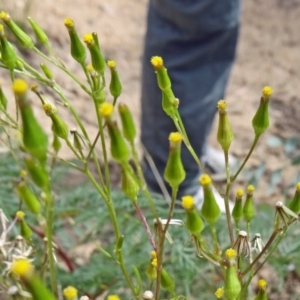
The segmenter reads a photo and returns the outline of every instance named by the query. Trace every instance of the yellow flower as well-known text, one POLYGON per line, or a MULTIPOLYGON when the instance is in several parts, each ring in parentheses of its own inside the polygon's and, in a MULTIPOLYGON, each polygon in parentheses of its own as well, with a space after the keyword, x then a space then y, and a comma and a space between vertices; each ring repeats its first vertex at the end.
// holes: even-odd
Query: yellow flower
POLYGON ((262 279, 261 278, 258 282, 258 288, 261 289, 266 289, 267 285, 267 284, 266 280, 262 279))
POLYGON ((194 200, 192 196, 187 195, 187 196, 182 197, 182 207, 187 210, 189 210, 193 208, 194 206, 194 200))
POLYGON ((209 175, 208 174, 205 174, 201 175, 199 179, 199 183, 203 186, 205 186, 211 184, 212 181, 209 175))
POLYGON ((270 97, 272 95, 273 91, 273 90, 270 86, 266 86, 264 87, 262 92, 263 96, 268 97, 270 97))
POLYGON ((224 295, 224 287, 220 287, 222 288, 218 288, 215 293, 215 295, 217 299, 221 299, 224 295))
POLYGON ((72 286, 69 286, 63 290, 63 296, 68 300, 72 300, 76 299, 78 292, 76 288, 72 286))
POLYGON ((253 192, 255 189, 256 188, 252 185, 250 185, 247 187, 247 191, 250 193, 254 193, 253 192))
POLYGON ((22 211, 17 211, 16 216, 19 220, 23 220, 25 215, 26 214, 22 211))
POLYGON ((5 22, 9 20, 10 18, 9 14, 3 11, 1 11, 0 16, 1 19, 5 22))
POLYGON ((300 182, 298 182, 296 186, 297 191, 300 191, 300 182))
POLYGON ((83 39, 86 44, 88 45, 92 45, 94 43, 94 39, 92 34, 85 34, 83 39))
POLYGON ((21 178, 22 177, 26 177, 27 176, 27 172, 25 170, 21 170, 20 173, 21 178))
POLYGON ((114 69, 116 66, 116 62, 113 60, 109 60, 107 63, 107 64, 110 69, 114 69))
POLYGON ((95 70, 94 69, 92 65, 90 64, 86 66, 87 71, 91 72, 95 70))
POLYGON ((244 191, 242 189, 238 189, 236 192, 236 196, 238 197, 242 197, 244 195, 244 191))
POLYGON ((11 272, 21 277, 25 277, 30 276, 33 272, 33 267, 31 263, 28 259, 22 258, 20 259, 18 259, 14 260, 11 266, 11 272))
POLYGON ((152 251, 151 254, 151 260, 155 259, 157 256, 156 251, 152 251))
POLYGON ((13 83, 13 84, 12 88, 14 93, 16 94, 20 94, 20 95, 25 93, 28 89, 28 85, 26 81, 21 79, 16 79, 13 83))
POLYGON ((163 61, 162 57, 158 56, 153 56, 151 59, 151 64, 152 64, 154 68, 159 69, 163 68, 163 61))
POLYGON ((227 107, 227 102, 224 100, 220 100, 219 102, 218 100, 217 107, 219 110, 220 111, 225 111, 227 107))
POLYGON ((1 23, 0 25, 0 31, 2 32, 4 28, 4 27, 1 23))
POLYGON ((106 117, 110 117, 112 114, 114 110, 114 106, 110 103, 106 102, 102 104, 101 105, 99 109, 99 112, 101 116, 106 117))
POLYGON ((234 249, 230 248, 226 250, 225 254, 227 258, 232 259, 230 258, 235 258, 237 255, 236 251, 234 249))
POLYGON ((120 298, 116 295, 109 295, 107 299, 108 300, 120 300, 120 298))
POLYGON ((154 258, 151 262, 151 264, 153 267, 157 267, 157 258, 154 258))
POLYGON ((69 18, 65 18, 64 23, 64 25, 68 28, 73 28, 75 24, 73 20, 69 18))
POLYGON ((172 132, 174 133, 170 133, 169 137, 169 141, 175 143, 180 143, 182 140, 182 135, 178 132, 172 132))

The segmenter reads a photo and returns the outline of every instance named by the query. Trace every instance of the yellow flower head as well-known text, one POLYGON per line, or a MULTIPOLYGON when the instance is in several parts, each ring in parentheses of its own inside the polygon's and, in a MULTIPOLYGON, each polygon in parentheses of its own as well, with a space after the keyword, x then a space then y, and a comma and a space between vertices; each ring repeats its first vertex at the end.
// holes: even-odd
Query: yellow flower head
POLYGON ((263 96, 268 97, 270 97, 272 95, 273 91, 273 89, 269 86, 265 86, 262 91, 263 96))
POLYGON ((11 272, 21 277, 26 277, 30 276, 33 272, 33 267, 31 263, 28 259, 22 258, 20 259, 18 259, 14 260, 10 268, 11 272))
POLYGON ((85 34, 83 38, 83 40, 89 47, 89 45, 93 45, 94 43, 94 39, 92 34, 85 34))
POLYGON ((153 56, 151 59, 151 63, 155 69, 159 69, 163 68, 164 64, 163 66, 163 61, 162 57, 158 56, 153 56))
POLYGON ((195 204, 193 197, 188 195, 183 197, 182 198, 182 207, 187 210, 189 210, 193 208, 194 206, 194 202, 195 204))
POLYGON ((107 64, 110 69, 114 69, 116 66, 116 62, 113 60, 109 60, 107 63, 107 64))
POLYGON ((236 251, 234 249, 230 248, 226 250, 225 254, 228 259, 231 259, 236 257, 237 255, 236 251))
POLYGON ((21 170, 20 173, 21 178, 22 177, 26 177, 27 176, 27 172, 25 170, 21 170))
POLYGON ((182 135, 178 132, 172 132, 174 133, 170 133, 169 137, 169 141, 173 143, 181 143, 182 139, 182 135))
POLYGON ((21 95, 26 93, 28 89, 28 85, 26 81, 21 79, 16 79, 13 83, 13 84, 12 88, 14 93, 18 95, 21 95))
POLYGON ((266 280, 262 279, 261 278, 258 282, 258 288, 262 290, 265 290, 267 286, 267 284, 266 280))
POLYGON ((218 100, 217 106, 218 110, 222 112, 224 112, 226 110, 227 106, 227 102, 224 100, 220 100, 219 102, 218 100))
POLYGON ((151 254, 151 260, 155 259, 157 256, 157 255, 156 251, 152 251, 151 254))
POLYGON ((53 109, 51 104, 49 103, 45 103, 43 106, 44 111, 47 113, 51 113, 53 109))
POLYGON ((297 191, 300 192, 300 182, 298 182, 296 186, 297 191))
POLYGON ((109 295, 107 299, 108 300, 120 300, 120 298, 116 295, 109 295))
POLYGON ((99 110, 100 115, 104 117, 110 117, 112 114, 114 110, 114 106, 110 103, 106 102, 102 104, 101 103, 99 110))
POLYGON ((154 258, 151 262, 151 264, 153 267, 157 267, 157 258, 154 258))
POLYGON ((75 300, 77 297, 78 292, 76 288, 72 286, 69 286, 63 290, 63 296, 68 300, 75 300))
POLYGON ((7 22, 10 18, 9 14, 3 11, 1 11, 0 16, 1 19, 5 22, 7 22))
POLYGON ((249 185, 247 188, 248 193, 253 193, 255 189, 256 188, 252 185, 249 185))
POLYGON ((215 293, 215 295, 217 299, 221 299, 224 295, 224 287, 220 287, 222 288, 218 288, 215 293))
POLYGON ((90 64, 86 66, 87 71, 89 72, 93 72, 94 70, 93 66, 90 64))
POLYGON ((17 211, 16 216, 19 220, 23 220, 25 215, 26 214, 22 211, 17 211))
POLYGON ((0 32, 2 32, 4 28, 4 27, 1 23, 0 25, 0 32))
POLYGON ((207 174, 202 174, 199 179, 199 183, 203 186, 205 186, 211 184, 212 181, 209 175, 207 174))
POLYGON ((241 197, 244 195, 244 191, 242 189, 238 189, 236 192, 236 196, 240 198, 241 197))
POLYGON ((65 18, 64 21, 64 25, 68 28, 73 28, 75 24, 73 20, 69 18, 65 18))

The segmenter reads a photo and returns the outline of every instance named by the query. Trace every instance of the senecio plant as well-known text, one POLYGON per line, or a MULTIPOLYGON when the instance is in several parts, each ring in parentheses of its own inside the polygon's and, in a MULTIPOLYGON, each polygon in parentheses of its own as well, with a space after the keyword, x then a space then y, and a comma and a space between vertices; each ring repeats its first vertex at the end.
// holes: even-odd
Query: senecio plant
MULTIPOLYGON (((255 186, 248 185, 245 195, 242 189, 237 189, 234 207, 230 211, 229 198, 231 188, 253 151, 260 137, 269 127, 268 109, 272 88, 267 86, 263 88, 259 106, 252 121, 255 137, 248 154, 235 174, 230 174, 228 159, 229 148, 234 137, 230 123, 225 99, 218 102, 219 120, 217 139, 224 152, 227 182, 224 198, 228 231, 228 249, 221 249, 215 224, 220 221, 221 211, 213 194, 214 183, 192 148, 180 116, 179 101, 173 93, 170 79, 161 57, 155 56, 151 59, 162 95, 162 108, 174 122, 177 131, 169 134, 169 155, 163 177, 171 189, 171 199, 167 215, 159 215, 145 182, 135 146, 136 130, 128 105, 118 102, 122 89, 115 60, 104 60, 96 33, 89 33, 80 38, 73 20, 66 18, 64 24, 70 38, 70 54, 85 74, 86 81, 82 82, 65 65, 55 53, 45 32, 32 18, 28 18, 37 42, 43 46, 44 52, 37 48, 33 39, 19 27, 6 12, 1 12, 0 36, 1 50, 0 66, 8 71, 12 82, 12 89, 15 96, 16 114, 12 116, 7 109, 8 100, 0 87, 0 124, 8 138, 10 150, 19 155, 20 166, 20 179, 15 185, 15 191, 27 214, 36 215, 36 224, 28 224, 25 213, 16 207, 15 217, 10 220, 0 209, 1 230, 0 235, 1 291, 5 299, 24 299, 45 300, 63 299, 72 300, 89 300, 88 296, 78 294, 76 287, 61 287, 57 281, 57 263, 53 229, 55 200, 51 185, 51 173, 56 161, 62 162, 84 174, 99 194, 109 213, 115 237, 115 251, 111 256, 119 267, 127 283, 121 295, 107 295, 108 300, 129 299, 162 299, 161 289, 166 291, 167 299, 186 299, 185 295, 177 295, 176 288, 181 282, 176 282, 165 267, 167 257, 164 248, 169 226, 173 224, 184 225, 182 229, 188 231, 197 256, 212 263, 219 269, 223 279, 223 286, 217 287, 212 299, 240 300, 248 299, 249 285, 281 241, 289 227, 298 220, 300 208, 300 182, 296 188, 295 196, 288 207, 282 202, 276 202, 273 232, 270 237, 264 237, 265 245, 259 232, 251 236, 251 221, 255 215, 254 196, 255 186), (123 252, 122 245, 125 238, 118 223, 111 192, 111 187, 108 164, 109 150, 111 156, 120 166, 122 173, 122 190, 132 203, 148 237, 149 258, 144 258, 147 265, 145 271, 134 268, 134 272, 129 271, 123 252), (201 209, 197 208, 191 195, 184 196, 181 203, 186 215, 185 221, 172 219, 178 190, 186 175, 181 159, 181 148, 183 142, 203 172, 198 182, 203 186, 204 202, 201 209), (51 70, 54 67, 59 68, 84 91, 94 105, 94 116, 98 123, 98 133, 95 138, 91 138, 73 105, 57 82, 51 70), (44 61, 37 70, 20 56, 4 34, 6 29, 10 30, 24 48, 34 52, 44 61), (33 225, 38 225, 45 234, 45 261, 41 271, 34 259, 33 225), (78 128, 70 131, 67 122, 62 118, 56 105, 42 92, 41 85, 51 90, 58 96, 65 109, 73 116, 78 128), (35 116, 31 101, 39 101, 46 115, 52 122, 52 135, 48 136, 35 116), (141 192, 145 195, 155 223, 149 225, 139 205, 139 196, 141 192), (61 159, 59 152, 64 142, 78 159, 76 164, 61 159), (96 147, 101 147, 104 168, 100 168, 96 147), (201 234, 206 226, 210 228, 211 240, 201 234), (13 238, 11 229, 17 226, 20 234, 13 238), (90 160, 96 167, 96 175, 90 171, 90 160), (107 67, 109 72, 108 94, 106 88, 107 67), (120 114, 121 126, 117 122, 115 110, 120 114), (12 139, 18 147, 13 148, 12 139), (109 139, 104 139, 107 131, 109 139)), ((265 279, 259 279, 256 300, 267 299, 267 283, 265 279)))

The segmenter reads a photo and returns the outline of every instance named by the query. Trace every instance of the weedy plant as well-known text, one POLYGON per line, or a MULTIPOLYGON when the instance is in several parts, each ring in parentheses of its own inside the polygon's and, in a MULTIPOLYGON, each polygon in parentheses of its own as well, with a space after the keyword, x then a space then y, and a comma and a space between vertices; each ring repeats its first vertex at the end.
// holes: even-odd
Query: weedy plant
MULTIPOLYGON (((13 217, 0 210, 1 235, 0 240, 2 274, 0 284, 1 292, 6 299, 19 299, 50 300, 54 299, 85 300, 93 297, 78 294, 76 287, 71 286, 62 288, 58 279, 62 271, 60 259, 72 270, 73 266, 55 243, 56 220, 53 216, 55 208, 60 205, 53 190, 53 175, 58 160, 85 175, 102 201, 99 205, 110 218, 109 228, 114 234, 114 249, 98 248, 107 260, 113 260, 120 270, 114 277, 118 279, 121 273, 127 284, 113 294, 108 295, 107 299, 187 299, 188 295, 177 294, 183 282, 173 280, 176 276, 167 269, 171 254, 166 241, 170 240, 169 231, 173 225, 180 225, 180 230, 188 233, 190 243, 199 262, 206 261, 215 266, 214 271, 221 274, 223 286, 215 286, 216 299, 239 300, 253 298, 257 300, 267 299, 267 279, 259 279, 257 296, 249 296, 249 286, 254 277, 268 260, 284 237, 289 227, 298 220, 300 208, 300 182, 297 186, 294 197, 287 207, 283 202, 275 203, 273 229, 269 237, 251 231, 253 218, 257 215, 253 199, 256 187, 248 185, 245 197, 242 189, 237 190, 234 208, 230 212, 229 199, 231 187, 244 167, 261 136, 269 126, 268 109, 272 88, 267 86, 263 89, 258 109, 252 121, 255 137, 248 154, 235 174, 230 174, 228 159, 229 148, 234 137, 229 120, 226 100, 218 101, 219 121, 217 139, 223 150, 226 167, 226 189, 224 194, 215 187, 223 195, 226 209, 226 242, 220 242, 219 223, 223 217, 213 194, 214 183, 191 146, 178 110, 180 102, 173 93, 170 79, 161 57, 156 56, 151 59, 157 78, 158 85, 162 92, 162 108, 174 122, 178 132, 169 133, 169 155, 163 178, 171 187, 171 195, 168 209, 162 211, 147 188, 135 146, 136 130, 130 110, 126 104, 117 102, 122 90, 115 60, 105 62, 96 33, 86 34, 80 39, 73 20, 66 18, 64 24, 70 37, 70 52, 85 74, 86 82, 82 82, 75 74, 71 73, 55 53, 45 32, 33 19, 27 18, 37 41, 45 46, 45 52, 40 51, 31 37, 20 28, 6 12, 0 12, 0 18, 22 45, 48 62, 42 63, 40 71, 19 56, 5 34, 4 25, 0 25, 1 58, 0 65, 10 74, 16 105, 16 116, 7 111, 7 98, 0 88, 2 142, 9 148, 20 171, 19 180, 13 185, 20 202, 14 209, 13 217), (141 245, 141 253, 149 253, 143 257, 144 268, 138 267, 142 262, 137 262, 129 268, 127 262, 135 261, 124 246, 130 247, 132 237, 122 235, 127 224, 120 225, 121 218, 116 212, 116 202, 110 180, 108 156, 110 150, 111 157, 119 164, 122 175, 122 189, 130 204, 129 215, 134 209, 146 236, 148 242, 141 245), (51 67, 59 68, 77 84, 89 97, 94 106, 94 115, 98 123, 98 135, 92 139, 73 105, 55 79, 51 67), (203 172, 198 182, 203 186, 204 202, 200 210, 196 208, 193 197, 188 194, 182 198, 181 218, 174 219, 178 188, 186 177, 180 154, 183 142, 203 172), (42 91, 38 83, 53 91, 76 121, 79 130, 69 130, 68 124, 61 116, 56 105, 42 91), (31 102, 32 98, 39 99, 44 112, 52 121, 52 143, 35 116, 31 102), (66 144, 77 158, 76 162, 65 161, 59 154, 62 143, 66 144), (104 169, 100 167, 95 147, 102 147, 104 169), (107 66, 110 72, 109 95, 105 92, 107 66), (115 110, 119 113, 122 127, 116 121, 115 110), (36 236, 46 237, 42 246, 36 236), (90 161, 94 163, 96 172, 91 172, 90 161), (141 205, 142 194, 148 204, 141 205), (31 86, 22 77, 34 82, 31 86), (108 132, 109 142, 104 137, 108 132), (19 235, 14 235, 17 227, 19 235)), ((103 262, 101 273, 110 273, 103 262)))

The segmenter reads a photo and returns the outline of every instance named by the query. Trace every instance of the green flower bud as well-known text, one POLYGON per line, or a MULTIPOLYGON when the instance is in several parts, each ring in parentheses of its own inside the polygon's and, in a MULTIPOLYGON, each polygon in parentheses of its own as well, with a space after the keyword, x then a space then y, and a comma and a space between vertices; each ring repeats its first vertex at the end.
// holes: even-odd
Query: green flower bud
POLYGON ((95 70, 102 76, 103 76, 106 65, 105 59, 101 53, 98 41, 97 35, 94 33, 90 34, 86 34, 84 37, 84 41, 89 49, 91 57, 92 65, 95 70))
POLYGON ((0 103, 2 107, 1 109, 0 107, 0 111, 2 109, 6 110, 7 106, 7 102, 8 102, 6 97, 3 92, 2 87, 0 82, 0 103))
POLYGON ((34 268, 31 263, 27 258, 20 258, 14 260, 10 268, 10 272, 15 275, 16 275, 21 278, 22 281, 31 295, 33 300, 41 300, 39 299, 48 300, 56 300, 56 299, 52 293, 48 291, 48 290, 44 284, 39 277, 37 277, 36 273, 35 275, 34 268))
POLYGON ((136 130, 133 118, 131 113, 129 109, 126 104, 124 104, 120 103, 118 107, 120 116, 121 118, 123 133, 124 137, 131 143, 133 143, 136 136, 136 130))
POLYGON ((68 18, 67 17, 64 21, 65 26, 67 27, 70 38, 71 48, 71 54, 74 60, 75 60, 80 64, 84 64, 86 57, 86 51, 84 46, 80 39, 76 30, 74 21, 68 18))
POLYGON ((53 134, 53 139, 52 146, 56 153, 57 152, 61 149, 61 147, 62 145, 59 138, 56 134, 53 134))
POLYGON ((252 121, 252 125, 254 129, 256 137, 257 136, 259 136, 266 131, 269 126, 269 112, 268 114, 269 101, 270 97, 273 92, 272 88, 268 86, 265 86, 262 92, 262 94, 263 94, 261 98, 259 107, 252 121))
POLYGON ((151 58, 151 63, 154 68, 155 68, 156 72, 158 85, 160 89, 164 91, 170 89, 171 87, 171 82, 167 72, 167 69, 164 67, 163 60, 162 58, 158 56, 155 56, 151 58))
POLYGON ((2 24, 0 24, 0 42, 1 56, 1 60, 3 63, 8 69, 12 71, 14 69, 16 65, 17 57, 14 47, 8 42, 4 32, 4 28, 2 24))
POLYGON ((84 148, 83 145, 84 144, 83 139, 77 131, 77 130, 78 129, 74 128, 70 131, 73 137, 73 145, 76 150, 80 151, 84 148))
POLYGON ((125 140, 118 127, 117 122, 112 120, 112 116, 114 108, 112 104, 106 102, 102 104, 101 103, 99 110, 100 115, 106 119, 106 124, 108 129, 110 140, 110 144, 111 154, 114 159, 118 162, 122 164, 123 163, 127 163, 130 157, 130 152, 125 140))
POLYGON ((27 170, 33 182, 39 187, 44 190, 49 187, 49 177, 45 167, 43 167, 29 155, 26 155, 24 158, 24 162, 27 170))
POLYGON ((16 185, 16 191, 21 200, 25 203, 28 208, 32 213, 37 214, 40 212, 40 204, 38 200, 34 194, 33 194, 24 181, 22 181, 16 185))
POLYGON ((202 174, 199 179, 199 183, 203 186, 204 199, 203 204, 201 210, 201 214, 205 221, 206 221, 211 225, 215 224, 219 218, 221 213, 221 211, 215 199, 215 197, 212 188, 211 178, 206 174, 202 174))
POLYGON ((247 195, 245 203, 243 209, 243 215, 246 222, 250 222, 254 216, 255 214, 255 207, 253 201, 253 193, 255 189, 253 185, 249 185, 247 188, 247 195))
POLYGON ((121 83, 119 79, 118 73, 116 69, 116 62, 112 60, 109 60, 107 64, 110 70, 111 74, 111 79, 109 87, 110 92, 112 96, 116 98, 119 97, 122 91, 122 87, 121 83))
POLYGON ((162 107, 165 112, 169 117, 173 118, 175 117, 176 109, 177 109, 174 103, 175 96, 170 97, 170 95, 164 91, 162 91, 162 107))
POLYGON ((297 183, 297 184, 295 193, 293 198, 289 205, 289 207, 294 213, 298 214, 300 211, 300 182, 297 183))
POLYGON ((28 85, 24 80, 18 79, 13 82, 13 90, 15 94, 20 111, 22 121, 23 141, 24 146, 29 153, 34 157, 40 161, 41 165, 45 165, 47 160, 47 153, 48 139, 46 134, 41 127, 37 121, 35 117, 29 100, 27 96, 28 85))
POLYGON ((24 218, 25 217, 25 213, 22 211, 18 211, 16 214, 16 216, 20 224, 20 234, 26 241, 30 242, 31 240, 32 235, 32 231, 28 225, 27 224, 24 218))
MULTIPOLYGON (((129 171, 124 168, 122 168, 121 184, 122 190, 135 204, 137 201, 137 197, 139 190, 139 185, 130 173, 129 171)), ((128 167, 130 167, 129 164, 128 167)))
POLYGON ((29 22, 39 42, 45 45, 48 45, 48 37, 42 28, 38 25, 36 21, 34 21, 31 17, 27 17, 27 19, 29 22))
POLYGON ((17 57, 16 65, 16 69, 22 71, 24 71, 25 70, 23 62, 19 59, 17 57))
POLYGON ((174 294, 175 286, 175 282, 173 278, 169 275, 165 269, 162 269, 161 272, 161 287, 166 290, 172 294, 174 294))
POLYGON ((238 224, 243 215, 243 213, 242 198, 244 194, 243 190, 239 189, 236 193, 236 198, 234 207, 232 211, 232 216, 235 221, 235 222, 238 227, 238 224))
POLYGON ((226 270, 224 291, 228 299, 232 300, 236 300, 241 291, 241 284, 236 271, 235 264, 236 251, 233 249, 228 249, 225 253, 227 260, 228 258, 229 265, 226 270))
POLYGON ((45 75, 49 80, 53 80, 53 74, 51 70, 50 70, 46 64, 42 63, 41 62, 40 66, 42 70, 45 75))
POLYGON ((204 224, 195 207, 194 201, 193 197, 189 196, 186 196, 182 197, 182 205, 186 212, 186 227, 189 232, 194 235, 198 235, 204 228, 204 224))
POLYGON ((181 149, 182 137, 180 133, 178 132, 174 132, 169 135, 169 141, 170 143, 168 161, 167 159, 167 164, 164 171, 164 179, 169 183, 172 188, 178 188, 179 185, 184 181, 186 174, 186 173, 183 166, 181 158, 181 149))
POLYGON ((219 122, 217 135, 217 139, 219 143, 224 151, 228 151, 229 148, 231 143, 234 138, 233 132, 231 128, 231 126, 229 122, 227 113, 226 108, 227 108, 227 104, 224 100, 220 100, 217 105, 219 112, 219 122))
POLYGON ((265 300, 269 299, 267 297, 267 283, 264 279, 260 279, 258 282, 258 293, 254 300, 265 300))
POLYGON ((2 11, 0 14, 0 17, 4 23, 8 26, 23 47, 31 49, 35 46, 34 45, 33 41, 30 36, 25 33, 13 20, 9 15, 8 13, 2 11))
POLYGON ((63 119, 59 116, 57 108, 53 104, 49 103, 45 103, 43 106, 46 115, 50 117, 52 121, 52 129, 53 133, 57 135, 59 137, 65 140, 69 138, 68 137, 69 130, 68 126, 63 119))

